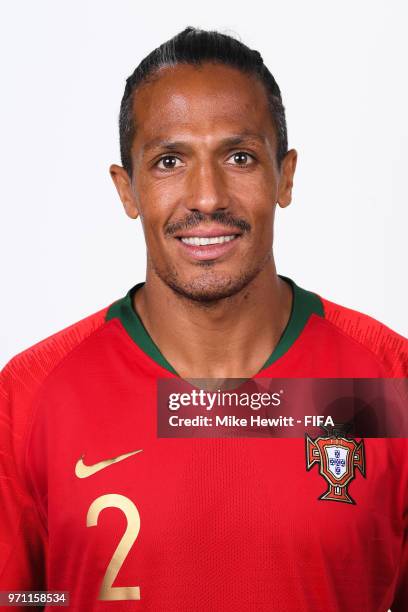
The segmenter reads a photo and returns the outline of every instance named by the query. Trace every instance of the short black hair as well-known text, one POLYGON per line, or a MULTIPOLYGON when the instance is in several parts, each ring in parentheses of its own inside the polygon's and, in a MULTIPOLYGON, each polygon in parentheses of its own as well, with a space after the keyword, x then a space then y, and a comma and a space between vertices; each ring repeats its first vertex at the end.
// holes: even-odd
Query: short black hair
POLYGON ((245 73, 256 76, 263 84, 266 90, 277 136, 277 161, 279 168, 288 148, 286 120, 279 87, 273 76, 264 63, 261 54, 257 51, 251 49, 238 40, 228 35, 215 31, 207 31, 191 27, 187 28, 154 50, 144 58, 131 75, 127 78, 125 90, 121 102, 119 118, 120 151, 122 164, 130 177, 132 173, 131 149, 136 130, 133 114, 133 95, 138 86, 148 81, 161 68, 181 64, 200 65, 205 62, 218 63, 236 68, 245 73))

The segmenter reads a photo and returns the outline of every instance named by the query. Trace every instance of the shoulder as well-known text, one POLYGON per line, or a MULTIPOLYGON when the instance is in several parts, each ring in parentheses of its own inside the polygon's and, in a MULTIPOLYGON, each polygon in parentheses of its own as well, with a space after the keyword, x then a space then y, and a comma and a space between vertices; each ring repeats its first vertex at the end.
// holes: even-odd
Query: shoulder
POLYGON ((14 452, 19 455, 19 446, 23 444, 24 433, 31 419, 31 412, 32 400, 50 373, 69 355, 88 338, 97 332, 104 325, 108 306, 55 333, 16 355, 5 365, 0 374, 0 420, 5 427, 0 427, 0 438, 7 437, 11 434, 15 445, 14 452))
POLYGON ((387 376, 392 377, 408 377, 408 343, 407 339, 372 317, 360 312, 335 303, 319 296, 322 304, 324 321, 328 323, 334 332, 342 335, 345 340, 372 354, 381 364, 387 376))
POLYGON ((1 373, 1 390, 2 394, 11 390, 9 386, 12 381, 14 392, 17 388, 26 393, 38 386, 59 363, 79 345, 104 325, 109 306, 96 312, 51 335, 16 355, 6 364, 1 373))

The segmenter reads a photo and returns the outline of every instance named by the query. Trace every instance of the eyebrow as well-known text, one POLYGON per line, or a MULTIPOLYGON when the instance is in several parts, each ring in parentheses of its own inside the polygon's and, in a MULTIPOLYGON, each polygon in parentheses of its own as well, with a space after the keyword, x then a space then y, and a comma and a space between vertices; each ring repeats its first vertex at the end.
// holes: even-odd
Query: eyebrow
MULTIPOLYGON (((145 144, 143 147, 143 153, 144 153, 156 148, 160 148, 169 151, 173 151, 178 149, 181 147, 190 147, 190 142, 179 140, 175 141, 167 140, 159 137, 153 139, 145 144)), ((262 144, 265 144, 265 137, 256 133, 245 132, 240 134, 235 135, 222 139, 220 143, 221 146, 237 146, 245 143, 249 141, 255 141, 262 144)))

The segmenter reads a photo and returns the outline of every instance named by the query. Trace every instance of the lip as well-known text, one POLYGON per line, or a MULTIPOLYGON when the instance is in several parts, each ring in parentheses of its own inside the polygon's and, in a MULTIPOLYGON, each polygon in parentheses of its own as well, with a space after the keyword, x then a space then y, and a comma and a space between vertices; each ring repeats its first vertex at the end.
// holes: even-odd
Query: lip
POLYGON ((175 234, 174 237, 180 239, 180 238, 197 237, 216 237, 229 235, 233 235, 240 236, 241 232, 237 230, 230 227, 222 227, 218 226, 216 227, 194 228, 175 234))
MULTIPOLYGON (((237 243, 240 241, 240 234, 234 234, 238 236, 231 241, 218 244, 200 246, 185 244, 178 237, 177 242, 185 254, 196 261, 208 261, 217 259, 225 255, 235 248, 237 243)), ((220 233, 217 229, 217 233, 195 233, 183 234, 183 237, 197 236, 198 237, 213 237, 225 235, 233 235, 233 233, 220 233)))

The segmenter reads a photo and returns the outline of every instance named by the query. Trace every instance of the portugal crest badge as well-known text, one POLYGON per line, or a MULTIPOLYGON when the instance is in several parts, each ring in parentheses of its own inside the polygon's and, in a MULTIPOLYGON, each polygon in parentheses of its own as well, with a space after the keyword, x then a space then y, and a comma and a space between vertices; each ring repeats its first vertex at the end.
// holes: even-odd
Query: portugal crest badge
POLYGON ((328 483, 328 489, 317 499, 324 500, 342 502, 353 504, 356 503, 348 493, 348 487, 351 481, 355 478, 357 469, 365 478, 366 477, 364 440, 357 441, 333 434, 323 437, 322 436, 312 439, 306 433, 306 468, 308 472, 315 464, 319 464, 319 472, 328 483))

